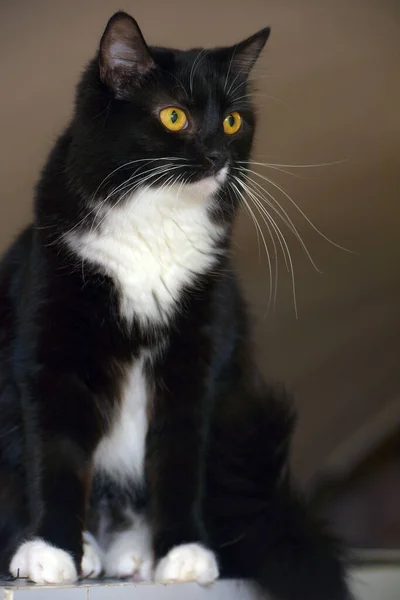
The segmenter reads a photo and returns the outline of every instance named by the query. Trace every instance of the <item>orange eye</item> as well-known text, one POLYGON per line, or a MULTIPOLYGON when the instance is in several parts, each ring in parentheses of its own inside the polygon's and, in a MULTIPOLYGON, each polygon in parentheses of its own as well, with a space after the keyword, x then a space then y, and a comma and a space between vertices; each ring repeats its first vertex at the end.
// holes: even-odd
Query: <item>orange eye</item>
POLYGON ((185 112, 181 109, 177 107, 169 107, 160 111, 159 117, 162 123, 168 130, 176 132, 186 128, 188 125, 188 120, 185 112))
POLYGON ((224 132, 229 135, 235 134, 241 128, 242 120, 241 116, 236 110, 227 115, 223 122, 224 132))

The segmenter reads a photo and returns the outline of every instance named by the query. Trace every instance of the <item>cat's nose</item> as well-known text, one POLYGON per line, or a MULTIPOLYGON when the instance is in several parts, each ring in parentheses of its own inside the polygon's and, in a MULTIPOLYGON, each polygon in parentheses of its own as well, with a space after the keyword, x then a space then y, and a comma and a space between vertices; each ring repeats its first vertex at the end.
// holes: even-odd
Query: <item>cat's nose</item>
POLYGON ((225 166, 227 158, 224 154, 218 151, 210 151, 206 153, 205 157, 208 167, 211 168, 215 172, 217 172, 225 166))

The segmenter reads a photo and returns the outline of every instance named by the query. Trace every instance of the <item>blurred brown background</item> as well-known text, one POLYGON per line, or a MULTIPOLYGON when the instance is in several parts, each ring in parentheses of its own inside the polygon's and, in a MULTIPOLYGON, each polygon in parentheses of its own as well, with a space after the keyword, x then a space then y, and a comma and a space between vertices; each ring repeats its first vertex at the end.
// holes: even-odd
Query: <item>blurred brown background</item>
POLYGON ((280 255, 276 308, 268 310, 268 264, 264 254, 259 261, 256 235, 252 221, 243 215, 238 225, 237 256, 255 320, 255 330, 261 366, 274 379, 283 379, 295 394, 301 417, 292 458, 298 475, 307 483, 317 474, 352 468, 400 424, 400 271, 399 209, 400 167, 400 4, 394 0, 259 0, 146 1, 80 0, 57 1, 53 0, 2 0, 0 6, 0 180, 0 245, 2 250, 31 215, 32 187, 54 139, 71 114, 74 86, 85 63, 94 53, 106 21, 120 7, 135 15, 149 43, 182 46, 231 44, 269 24, 273 31, 265 53, 253 73, 259 79, 257 101, 260 117, 254 160, 289 165, 336 163, 329 166, 288 168, 295 176, 259 166, 259 172, 283 186, 315 226, 336 243, 354 251, 354 255, 339 249, 320 237, 290 201, 277 188, 259 178, 290 215, 323 275, 316 273, 295 237, 286 229, 295 271, 298 319, 295 315, 291 278, 280 255))

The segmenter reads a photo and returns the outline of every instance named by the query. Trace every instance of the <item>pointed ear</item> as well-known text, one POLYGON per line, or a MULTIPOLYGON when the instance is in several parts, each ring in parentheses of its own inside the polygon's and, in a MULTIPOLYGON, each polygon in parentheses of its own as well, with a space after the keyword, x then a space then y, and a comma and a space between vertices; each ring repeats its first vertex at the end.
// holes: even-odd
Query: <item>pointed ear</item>
POLYGON ((154 63, 142 34, 136 21, 129 15, 123 12, 117 12, 108 22, 100 43, 99 61, 100 75, 101 80, 113 90, 117 97, 122 96, 124 88, 129 81, 146 73, 154 67, 154 63))
POLYGON ((231 49, 232 50, 231 59, 233 67, 240 70, 245 73, 249 73, 264 47, 270 34, 270 28, 267 27, 262 29, 253 35, 241 42, 231 49))

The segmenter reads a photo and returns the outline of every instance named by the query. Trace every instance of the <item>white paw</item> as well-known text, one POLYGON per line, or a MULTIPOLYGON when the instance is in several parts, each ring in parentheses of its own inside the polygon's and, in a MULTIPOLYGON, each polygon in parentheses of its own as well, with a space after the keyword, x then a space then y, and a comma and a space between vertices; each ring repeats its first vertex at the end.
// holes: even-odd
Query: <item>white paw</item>
POLYGON ((151 579, 153 562, 151 559, 144 559, 137 554, 133 548, 132 552, 128 552, 127 554, 116 557, 114 561, 108 562, 108 567, 105 574, 110 577, 123 578, 131 577, 136 580, 145 581, 150 581, 151 579))
POLYGON ((203 585, 208 585, 215 581, 219 575, 219 571, 216 559, 214 553, 199 544, 186 544, 173 548, 158 564, 155 574, 155 580, 160 583, 177 582, 186 582, 193 581, 203 585))
POLYGON ((92 537, 89 533, 85 532, 83 535, 84 540, 83 549, 83 555, 81 565, 81 571, 82 577, 87 578, 97 578, 100 574, 102 570, 102 562, 100 552, 97 546, 92 537))
POLYGON ((150 533, 147 524, 144 519, 137 518, 134 524, 128 529, 115 535, 106 553, 104 563, 106 577, 124 578, 131 577, 136 580, 145 581, 150 581, 152 577, 153 563, 153 558, 150 533))
POLYGON ((73 582, 77 580, 78 574, 72 557, 65 551, 52 546, 41 539, 35 539, 35 540, 23 543, 19 548, 11 561, 9 569, 11 574, 15 577, 26 577, 37 583, 47 584, 73 582))

